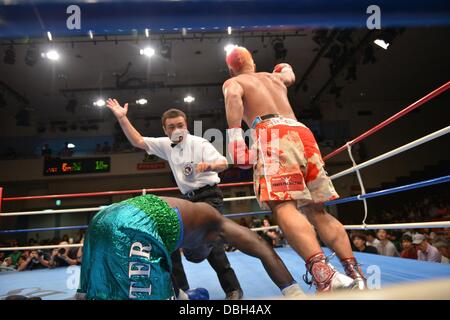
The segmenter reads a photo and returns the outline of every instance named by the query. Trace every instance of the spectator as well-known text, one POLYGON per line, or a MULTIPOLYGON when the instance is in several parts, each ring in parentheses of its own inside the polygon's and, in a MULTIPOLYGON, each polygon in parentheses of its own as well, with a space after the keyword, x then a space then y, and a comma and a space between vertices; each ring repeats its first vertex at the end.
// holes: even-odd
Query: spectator
POLYGON ((52 254, 50 260, 50 266, 54 267, 58 267, 74 265, 78 264, 77 256, 78 250, 77 248, 73 248, 65 247, 69 244, 68 243, 67 241, 63 241, 58 244, 62 247, 53 249, 52 254))
MULTIPOLYGON (((280 233, 276 230, 275 229, 271 229, 269 230, 264 230, 263 233, 263 237, 268 243, 274 247, 282 247, 282 241, 280 233)), ((263 227, 269 227, 271 226, 270 222, 268 218, 264 218, 266 219, 263 219, 263 227)))
POLYGON ((400 256, 394 244, 387 238, 388 234, 385 230, 381 229, 377 231, 377 236, 380 242, 376 247, 380 255, 396 257, 400 256))
POLYGON ((378 252, 376 248, 372 246, 366 246, 367 236, 361 233, 354 233, 356 234, 352 234, 351 240, 356 249, 360 252, 376 254, 378 254, 378 252))
POLYGON ((50 144, 44 144, 44 146, 42 148, 41 152, 41 156, 44 157, 45 160, 47 160, 51 159, 52 154, 52 150, 49 145, 50 144))
POLYGON ((249 227, 254 228, 260 228, 262 225, 260 218, 256 216, 253 216, 251 222, 251 226, 249 227))
POLYGON ((13 264, 13 260, 11 256, 9 256, 4 259, 5 260, 1 263, 0 267, 0 271, 10 271, 15 269, 15 265, 13 264))
POLYGON ((368 231, 366 236, 367 240, 366 242, 366 246, 372 246, 376 248, 380 243, 380 242, 376 237, 375 233, 372 231, 368 231))
POLYGON ((438 249, 441 255, 441 263, 448 264, 450 263, 450 247, 448 241, 440 241, 434 244, 434 246, 438 249))
POLYGON ((48 268, 50 265, 49 260, 46 256, 43 251, 39 250, 33 250, 27 255, 22 255, 19 261, 19 264, 17 270, 20 271, 39 269, 44 268, 48 268))
POLYGON ((415 246, 412 242, 412 238, 409 234, 404 234, 402 237, 402 242, 401 244, 403 249, 400 255, 403 258, 414 259, 418 259, 417 250, 415 246))
POLYGON ((417 245, 419 249, 418 254, 418 260, 423 261, 436 262, 440 263, 441 261, 441 255, 438 249, 433 246, 430 244, 428 242, 423 234, 415 234, 413 237, 413 244, 417 245))

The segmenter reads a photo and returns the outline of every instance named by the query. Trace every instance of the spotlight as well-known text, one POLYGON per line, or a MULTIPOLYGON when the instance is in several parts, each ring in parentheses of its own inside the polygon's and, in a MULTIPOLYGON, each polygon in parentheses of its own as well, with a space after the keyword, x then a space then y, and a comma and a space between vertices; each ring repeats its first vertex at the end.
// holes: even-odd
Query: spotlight
POLYGON ((72 149, 74 149, 76 147, 75 144, 71 143, 68 143, 67 146, 67 148, 72 149))
POLYGON ((150 47, 146 47, 146 48, 140 50, 140 54, 143 55, 148 56, 146 57, 151 57, 155 54, 155 50, 154 49, 150 47))
POLYGON ((136 100, 136 103, 140 105, 144 105, 147 104, 148 101, 146 100, 148 99, 142 98, 138 100, 136 100))
POLYGON ((386 50, 391 45, 395 38, 396 37, 402 32, 400 29, 385 29, 374 42, 376 44, 386 50))
POLYGON ((96 100, 93 104, 95 106, 101 107, 105 106, 105 100, 101 99, 96 100))
POLYGON ((16 59, 15 51, 12 45, 6 49, 4 57, 4 63, 13 65, 14 63, 15 65, 15 57, 16 59))
POLYGON ((91 40, 92 38, 93 40, 94 36, 93 31, 91 30, 89 30, 88 34, 91 40))
POLYGON ((60 56, 58 52, 57 51, 52 49, 52 50, 47 51, 46 53, 42 53, 41 56, 50 60, 55 61, 59 60, 60 56))
POLYGON ((145 36, 148 38, 150 34, 149 30, 147 27, 145 30, 145 36))
POLYGON ((284 46, 284 42, 280 38, 276 38, 276 39, 272 41, 272 46, 275 52, 275 59, 278 60, 283 60, 285 59, 287 54, 287 50, 284 46))
POLYGON ((231 35, 232 33, 232 27, 230 26, 228 26, 227 31, 228 35, 231 35))
POLYGON ((185 103, 191 103, 195 101, 195 98, 190 95, 189 95, 185 97, 184 100, 185 103))
POLYGON ((38 54, 34 45, 31 45, 27 50, 25 58, 25 63, 29 66, 34 66, 36 63, 38 59, 38 54))
POLYGON ((375 45, 376 44, 382 48, 386 50, 387 50, 389 45, 391 44, 389 43, 388 43, 381 39, 378 39, 374 40, 375 45))
POLYGON ((54 40, 52 38, 52 35, 50 31, 48 31, 47 34, 48 40, 50 41, 54 40))
POLYGON ((226 52, 227 57, 235 47, 236 49, 237 45, 235 44, 228 44, 224 47, 224 51, 226 51, 226 52))

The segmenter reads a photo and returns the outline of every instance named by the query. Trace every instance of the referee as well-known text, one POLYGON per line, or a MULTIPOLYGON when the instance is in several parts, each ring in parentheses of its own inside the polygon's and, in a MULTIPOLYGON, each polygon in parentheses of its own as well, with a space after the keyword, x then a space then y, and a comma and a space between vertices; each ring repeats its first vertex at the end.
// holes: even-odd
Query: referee
MULTIPOLYGON (((217 185, 220 181, 218 173, 226 169, 228 165, 226 158, 219 153, 210 142, 203 138, 189 134, 187 127, 187 118, 185 113, 177 109, 170 109, 162 114, 162 124, 164 132, 167 136, 158 138, 144 137, 134 128, 126 116, 128 109, 128 103, 121 107, 117 100, 108 99, 107 106, 115 115, 124 133, 132 145, 145 151, 149 154, 153 154, 168 161, 175 179, 184 199, 194 202, 206 202, 213 206, 221 212, 223 205, 223 193, 217 185)), ((243 293, 235 273, 231 267, 222 245, 214 246, 207 260, 216 272, 222 288, 226 295, 225 300, 235 300, 243 298, 243 293)), ((190 288, 182 265, 180 251, 176 250, 172 255, 173 268, 172 275, 174 282, 174 286, 184 291, 190 288)), ((184 253, 187 258, 192 257, 195 262, 195 253, 185 250, 184 253)))

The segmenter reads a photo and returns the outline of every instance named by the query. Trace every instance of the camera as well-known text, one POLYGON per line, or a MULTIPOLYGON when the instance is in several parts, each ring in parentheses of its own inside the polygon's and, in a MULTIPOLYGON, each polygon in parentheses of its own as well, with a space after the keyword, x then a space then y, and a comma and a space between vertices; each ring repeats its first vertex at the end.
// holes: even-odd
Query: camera
POLYGON ((38 257, 42 257, 44 254, 45 253, 41 250, 37 250, 38 257))
POLYGON ((66 251, 64 248, 60 248, 58 251, 58 252, 60 255, 64 255, 66 251))

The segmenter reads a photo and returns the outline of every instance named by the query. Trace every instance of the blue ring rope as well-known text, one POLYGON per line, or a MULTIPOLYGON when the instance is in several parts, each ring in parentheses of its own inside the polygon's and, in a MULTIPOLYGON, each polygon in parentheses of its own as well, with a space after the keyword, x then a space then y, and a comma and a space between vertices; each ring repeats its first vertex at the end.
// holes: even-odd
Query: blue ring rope
MULTIPOLYGON (((354 196, 335 200, 329 201, 324 204, 328 206, 345 203, 371 198, 383 196, 390 194, 406 191, 429 186, 449 182, 450 180, 450 175, 423 181, 401 186, 378 191, 373 192, 362 195, 354 196)), ((38 232, 63 230, 80 229, 85 229, 89 226, 85 225, 80 226, 57 227, 49 228, 22 229, 12 230, 0 230, 0 234, 12 233, 31 232, 38 232)), ((240 213, 224 215, 224 217, 231 218, 254 215, 271 214, 271 211, 260 211, 256 212, 240 213)))

